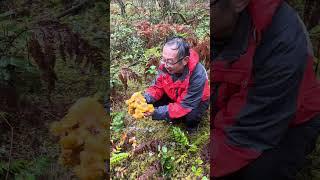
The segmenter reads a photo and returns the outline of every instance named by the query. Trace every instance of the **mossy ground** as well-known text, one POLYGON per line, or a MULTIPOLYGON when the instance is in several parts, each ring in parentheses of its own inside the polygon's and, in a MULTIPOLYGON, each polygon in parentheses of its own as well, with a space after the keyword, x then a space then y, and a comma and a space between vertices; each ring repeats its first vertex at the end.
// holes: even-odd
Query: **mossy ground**
MULTIPOLYGON (((118 96, 124 97, 122 101, 113 102, 112 111, 117 112, 121 111, 126 112, 124 119, 124 123, 125 125, 122 131, 118 133, 111 131, 111 139, 116 140, 112 143, 116 144, 119 143, 122 135, 126 133, 135 138, 138 146, 146 142, 153 140, 159 140, 168 148, 168 152, 170 156, 174 157, 173 165, 175 170, 168 176, 163 176, 164 172, 160 172, 154 175, 154 177, 160 177, 174 179, 200 179, 205 176, 209 177, 209 160, 204 158, 209 156, 201 156, 203 149, 209 142, 209 125, 208 114, 204 117, 197 130, 190 135, 185 129, 182 124, 172 124, 165 122, 152 120, 151 118, 147 118, 140 120, 136 120, 127 113, 127 108, 124 100, 129 99, 132 94, 137 91, 143 91, 146 87, 146 85, 138 85, 133 82, 129 83, 129 88, 126 93, 118 91, 117 97, 118 96), (170 128, 172 126, 180 127, 182 131, 186 134, 190 143, 191 144, 198 140, 198 150, 194 153, 189 152, 186 148, 181 147, 178 143, 173 140, 170 128), (192 170, 192 166, 203 168, 203 172, 197 177, 192 170), (196 163, 196 159, 202 159, 203 163, 200 165, 196 163)), ((112 179, 136 179, 145 173, 148 168, 155 162, 161 160, 158 156, 159 152, 148 151, 141 154, 135 155, 122 161, 122 162, 111 167, 111 175, 112 179)), ((133 147, 129 145, 120 150, 122 152, 133 152, 133 147)))

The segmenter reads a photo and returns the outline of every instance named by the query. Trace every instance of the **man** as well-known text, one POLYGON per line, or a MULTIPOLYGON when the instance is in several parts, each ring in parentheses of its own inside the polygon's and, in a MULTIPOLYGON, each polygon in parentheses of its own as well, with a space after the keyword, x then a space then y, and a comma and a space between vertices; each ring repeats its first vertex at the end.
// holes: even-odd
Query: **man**
POLYGON ((306 161, 305 156, 314 149, 316 139, 319 133, 320 125, 320 86, 313 71, 313 63, 314 59, 311 46, 305 27, 295 11, 284 1, 279 0, 213 0, 211 4, 212 34, 211 44, 213 48, 211 72, 212 76, 211 81, 212 96, 211 105, 212 110, 211 119, 211 177, 218 179, 255 180, 278 180, 295 179, 296 174, 306 161))
POLYGON ((156 78, 150 87, 146 89, 144 96, 148 103, 152 103, 156 107, 153 113, 144 114, 147 116, 152 116, 152 119, 157 120, 164 120, 174 122, 180 121, 184 122, 187 128, 193 128, 197 126, 203 114, 208 107, 209 103, 209 89, 207 73, 203 65, 199 63, 199 55, 193 50, 189 46, 183 37, 172 37, 166 41, 163 48, 162 57, 156 78))

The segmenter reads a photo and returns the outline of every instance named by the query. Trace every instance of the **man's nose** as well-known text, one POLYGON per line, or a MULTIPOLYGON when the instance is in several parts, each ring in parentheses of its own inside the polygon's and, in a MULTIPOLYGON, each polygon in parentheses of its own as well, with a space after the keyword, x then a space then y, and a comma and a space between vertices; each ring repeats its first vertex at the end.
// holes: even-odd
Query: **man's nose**
POLYGON ((165 67, 167 68, 171 68, 171 66, 167 63, 165 63, 165 67))

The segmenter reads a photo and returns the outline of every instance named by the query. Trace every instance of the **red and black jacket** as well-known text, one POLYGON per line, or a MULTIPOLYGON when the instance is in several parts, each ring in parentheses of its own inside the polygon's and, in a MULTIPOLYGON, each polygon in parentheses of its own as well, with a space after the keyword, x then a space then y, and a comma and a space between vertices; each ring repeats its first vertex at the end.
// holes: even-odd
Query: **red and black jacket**
POLYGON ((178 76, 174 74, 169 74, 163 65, 159 65, 157 77, 149 88, 147 88, 144 95, 148 103, 153 103, 161 99, 161 97, 165 94, 174 102, 167 105, 156 108, 153 117, 155 119, 164 119, 169 120, 176 119, 182 117, 186 115, 194 109, 198 107, 201 101, 208 101, 210 93, 207 73, 203 65, 199 61, 199 55, 195 51, 191 49, 188 63, 182 75, 178 76))
POLYGON ((258 157, 264 151, 275 147, 289 128, 305 123, 314 117, 320 114, 320 84, 317 80, 313 69, 314 57, 307 33, 303 24, 295 11, 285 2, 281 0, 252 0, 245 11, 241 14, 237 29, 231 41, 222 48, 215 45, 213 40, 211 45, 214 49, 212 57, 211 74, 211 87, 212 91, 211 102, 212 113, 211 118, 211 176, 218 177, 232 173, 247 165, 258 157))

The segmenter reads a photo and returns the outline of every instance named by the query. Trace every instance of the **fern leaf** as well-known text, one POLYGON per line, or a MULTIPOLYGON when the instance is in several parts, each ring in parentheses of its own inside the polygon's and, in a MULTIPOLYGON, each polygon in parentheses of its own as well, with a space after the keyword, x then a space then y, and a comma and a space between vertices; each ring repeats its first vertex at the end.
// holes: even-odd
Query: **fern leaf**
POLYGON ((123 160, 128 158, 129 157, 129 153, 120 153, 116 154, 113 154, 110 160, 110 164, 111 166, 119 163, 123 160))
POLYGON ((173 139, 177 142, 183 146, 189 146, 189 141, 187 137, 183 131, 180 131, 182 130, 178 127, 171 127, 171 131, 173 139))

